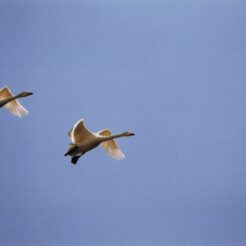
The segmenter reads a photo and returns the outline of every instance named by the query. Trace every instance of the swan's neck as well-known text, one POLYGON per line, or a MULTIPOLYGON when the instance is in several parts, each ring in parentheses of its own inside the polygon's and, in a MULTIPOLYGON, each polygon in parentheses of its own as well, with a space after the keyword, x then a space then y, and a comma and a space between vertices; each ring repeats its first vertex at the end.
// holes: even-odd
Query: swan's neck
POLYGON ((24 97, 26 97, 21 94, 23 93, 20 93, 15 96, 12 97, 15 99, 16 99, 24 97))
POLYGON ((125 137, 130 136, 128 134, 124 132, 124 133, 112 135, 110 136, 101 136, 100 140, 102 141, 100 142, 103 142, 118 138, 123 137, 125 137))
POLYGON ((3 100, 0 101, 0 108, 7 104, 8 103, 19 98, 25 97, 21 94, 23 93, 20 93, 15 96, 12 96, 3 100))

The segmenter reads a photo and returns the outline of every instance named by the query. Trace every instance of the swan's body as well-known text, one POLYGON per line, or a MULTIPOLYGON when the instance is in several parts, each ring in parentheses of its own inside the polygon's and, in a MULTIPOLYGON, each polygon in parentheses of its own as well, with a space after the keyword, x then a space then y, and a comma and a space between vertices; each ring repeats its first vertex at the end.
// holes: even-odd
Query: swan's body
POLYGON ((28 92, 23 92, 15 96, 14 96, 10 90, 6 85, 5 87, 1 88, 0 91, 0 108, 3 107, 4 107, 10 111, 13 114, 19 117, 23 117, 21 116, 26 115, 29 113, 20 103, 17 99, 20 98, 29 96, 33 94, 34 93, 28 92))
POLYGON ((75 164, 82 155, 100 145, 104 148, 108 155, 115 159, 119 160, 124 158, 124 155, 119 148, 115 140, 115 138, 131 136, 136 135, 131 132, 126 132, 116 135, 112 135, 109 129, 105 129, 97 133, 93 133, 88 130, 84 125, 82 118, 74 126, 70 131, 69 134, 72 143, 68 145, 68 150, 65 155, 65 156, 69 155, 72 156, 72 163, 75 164))

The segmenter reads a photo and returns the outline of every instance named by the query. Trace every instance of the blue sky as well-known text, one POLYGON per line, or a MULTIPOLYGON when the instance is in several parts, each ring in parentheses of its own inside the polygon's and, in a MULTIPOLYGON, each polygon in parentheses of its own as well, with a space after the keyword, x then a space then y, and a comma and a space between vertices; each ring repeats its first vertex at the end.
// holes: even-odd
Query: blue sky
POLYGON ((0 144, 1 148, 0 163, 0 245, 53 245, 124 246, 151 245, 186 246, 245 245, 246 167, 245 145, 246 105, 245 61, 246 57, 245 2, 237 0, 217 1, 82 1, 8 1, 2 0, 0 4, 0 72, 1 86, 7 85, 16 93, 24 90, 33 91, 34 96, 20 100, 30 113, 27 117, 20 119, 1 109, 0 144), (117 141, 127 158, 118 162, 107 156, 100 147, 82 157, 76 166, 70 165, 70 159, 63 156, 69 142, 67 132, 79 118, 84 118, 86 126, 94 132, 107 127, 114 133, 130 130, 135 132, 137 136, 117 141))

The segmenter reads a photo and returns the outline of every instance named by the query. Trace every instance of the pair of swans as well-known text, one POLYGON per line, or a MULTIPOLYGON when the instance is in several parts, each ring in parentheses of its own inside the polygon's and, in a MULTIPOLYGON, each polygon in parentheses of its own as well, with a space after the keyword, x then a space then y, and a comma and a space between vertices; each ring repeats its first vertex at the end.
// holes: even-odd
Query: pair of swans
MULTIPOLYGON (((119 147, 117 143, 114 139, 124 137, 134 136, 135 134, 131 132, 127 131, 120 134, 112 135, 110 129, 105 129, 100 131, 94 134, 85 127, 83 119, 82 119, 77 122, 69 132, 69 136, 71 140, 71 144, 68 145, 68 149, 64 156, 71 155, 71 163, 76 164, 80 157, 89 151, 95 148, 99 145, 101 145, 109 156, 117 160, 121 160, 125 157, 119 147)), ((12 93, 9 88, 6 86, 0 89, 0 108, 4 107, 16 116, 21 117, 24 115, 28 114, 28 112, 20 103, 17 99, 29 96, 34 94, 31 92, 23 92, 15 96, 12 93)))

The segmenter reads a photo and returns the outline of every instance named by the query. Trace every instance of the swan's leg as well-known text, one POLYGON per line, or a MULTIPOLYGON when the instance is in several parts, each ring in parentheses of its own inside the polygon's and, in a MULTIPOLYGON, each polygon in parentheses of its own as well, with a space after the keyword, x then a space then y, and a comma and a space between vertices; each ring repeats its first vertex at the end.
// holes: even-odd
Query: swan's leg
POLYGON ((71 163, 75 165, 79 159, 84 153, 78 156, 75 156, 71 158, 71 163))

